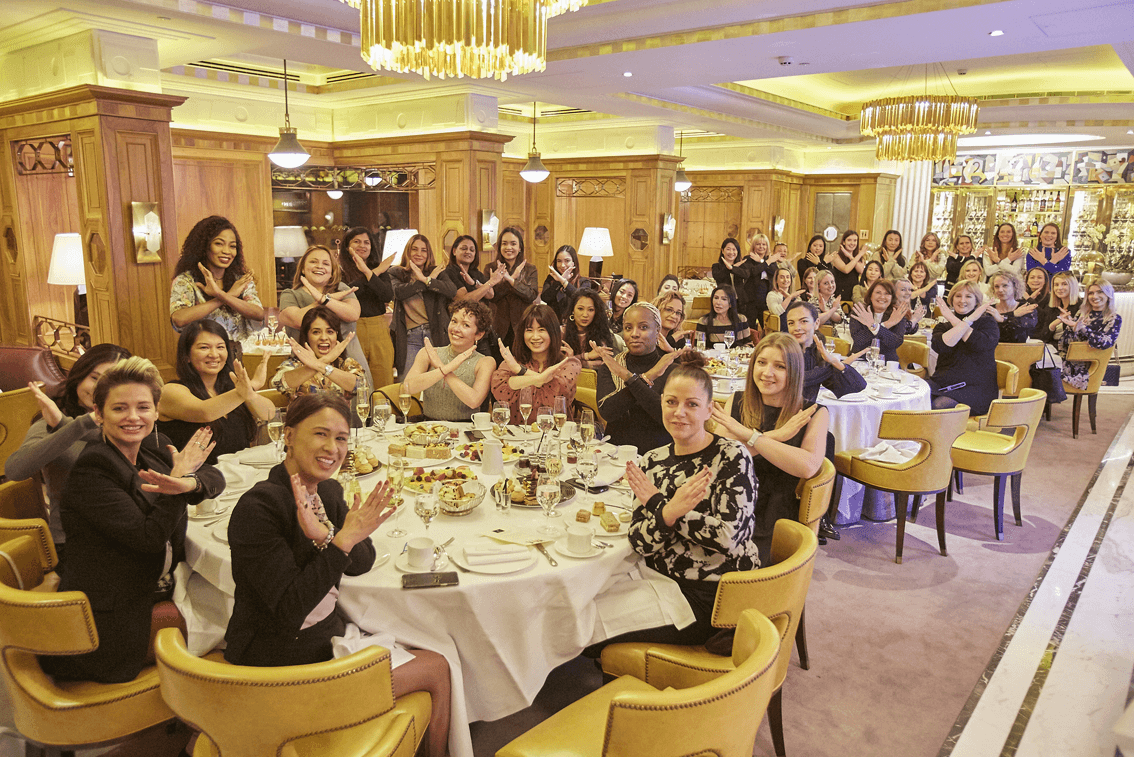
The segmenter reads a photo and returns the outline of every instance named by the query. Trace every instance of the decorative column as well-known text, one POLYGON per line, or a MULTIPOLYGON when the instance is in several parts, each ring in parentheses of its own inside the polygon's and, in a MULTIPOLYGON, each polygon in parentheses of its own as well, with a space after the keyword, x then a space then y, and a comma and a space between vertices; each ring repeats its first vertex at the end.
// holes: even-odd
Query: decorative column
POLYGON ((931 208, 931 195, 930 191, 933 172, 933 163, 928 161, 902 163, 903 170, 897 182, 893 221, 893 227, 901 233, 907 255, 916 249, 923 235, 928 231, 931 208))

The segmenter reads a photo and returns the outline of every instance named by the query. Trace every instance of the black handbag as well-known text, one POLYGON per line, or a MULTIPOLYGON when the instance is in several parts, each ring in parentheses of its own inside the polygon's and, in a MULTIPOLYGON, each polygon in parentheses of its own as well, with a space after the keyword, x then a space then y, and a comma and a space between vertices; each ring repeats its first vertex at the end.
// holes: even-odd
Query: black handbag
POLYGON ((1050 346, 1044 344, 1044 355, 1040 362, 1029 369, 1033 388, 1046 392, 1049 403, 1060 403, 1068 399, 1063 384, 1061 367, 1056 362, 1050 351, 1050 346))

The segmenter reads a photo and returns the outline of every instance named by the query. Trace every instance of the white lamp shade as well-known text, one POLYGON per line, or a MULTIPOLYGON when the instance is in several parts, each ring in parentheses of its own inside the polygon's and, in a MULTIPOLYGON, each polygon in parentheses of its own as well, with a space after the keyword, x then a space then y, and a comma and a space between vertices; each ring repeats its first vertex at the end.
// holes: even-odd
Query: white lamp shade
POLYGON ((274 228, 273 240, 274 256, 278 258, 297 258, 302 256, 308 248, 308 242, 305 234, 300 226, 282 226, 274 228))
POLYGON ((580 257, 589 257, 593 259, 614 256, 610 234, 608 229, 599 227, 586 227, 581 238, 578 253, 580 257))
POLYGON ((282 168, 296 168, 306 163, 310 156, 308 152, 298 141, 295 128, 289 127, 281 127, 279 140, 268 156, 271 161, 282 168))
POLYGON ((56 285, 85 287, 85 274, 81 236, 77 233, 60 233, 55 236, 53 245, 47 282, 56 285))
POLYGON ((393 257, 393 264, 400 264, 403 252, 410 239, 419 232, 415 229, 391 229, 386 231, 382 254, 382 259, 393 257))

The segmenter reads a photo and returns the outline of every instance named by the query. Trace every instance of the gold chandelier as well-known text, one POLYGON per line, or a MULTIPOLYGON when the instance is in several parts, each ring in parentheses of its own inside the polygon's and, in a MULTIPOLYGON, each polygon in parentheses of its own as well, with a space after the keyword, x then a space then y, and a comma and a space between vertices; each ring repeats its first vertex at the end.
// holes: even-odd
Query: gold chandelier
POLYGON ((341 0, 347 4, 360 9, 361 55, 372 68, 403 72, 417 72, 428 80, 435 76, 443 79, 452 77, 493 78, 504 81, 508 76, 546 70, 546 31, 548 18, 583 8, 588 0, 341 0))
POLYGON ((956 95, 924 95, 884 98, 865 103, 862 107, 860 125, 862 135, 877 137, 876 156, 877 160, 908 161, 955 159, 958 135, 975 133, 979 108, 977 100, 956 95))

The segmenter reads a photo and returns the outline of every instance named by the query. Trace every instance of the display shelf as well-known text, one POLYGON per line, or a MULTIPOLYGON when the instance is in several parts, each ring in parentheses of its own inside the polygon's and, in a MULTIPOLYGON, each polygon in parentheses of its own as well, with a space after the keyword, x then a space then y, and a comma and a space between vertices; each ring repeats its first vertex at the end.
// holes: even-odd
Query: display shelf
POLYGON ((1067 188, 1057 189, 1048 188, 1040 189, 1005 186, 997 188, 995 207, 995 226, 1010 222, 1015 228, 1020 246, 1034 247, 1039 232, 1046 223, 1054 223, 1062 229, 1066 229, 1065 220, 1068 203, 1067 188))

